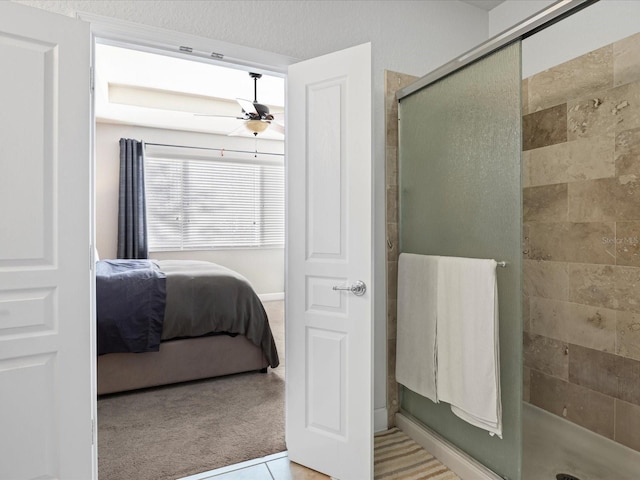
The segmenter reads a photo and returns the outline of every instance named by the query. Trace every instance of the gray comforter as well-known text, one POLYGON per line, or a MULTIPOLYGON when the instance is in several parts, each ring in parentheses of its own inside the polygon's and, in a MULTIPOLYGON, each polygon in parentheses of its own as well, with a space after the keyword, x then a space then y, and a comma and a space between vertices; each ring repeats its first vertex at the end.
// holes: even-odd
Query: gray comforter
POLYGON ((247 280, 241 275, 229 269, 210 262, 181 260, 158 260, 157 264, 166 277, 166 304, 162 334, 162 340, 199 336, 216 333, 238 334, 244 335, 257 346, 261 347, 270 366, 275 369, 280 363, 266 313, 260 300, 247 280))

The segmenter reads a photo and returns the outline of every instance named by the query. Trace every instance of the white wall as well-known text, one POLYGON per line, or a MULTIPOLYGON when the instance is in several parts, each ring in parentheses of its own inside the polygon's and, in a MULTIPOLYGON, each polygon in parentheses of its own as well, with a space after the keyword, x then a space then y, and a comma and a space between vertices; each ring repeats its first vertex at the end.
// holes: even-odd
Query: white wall
POLYGON ((455 0, 408 1, 354 1, 311 0, 303 1, 271 0, 166 1, 70 0, 14 0, 21 3, 72 16, 79 12, 87 12, 154 26, 251 47, 300 59, 305 59, 366 42, 372 42, 373 80, 374 221, 375 235, 374 255, 375 327, 375 383, 374 404, 376 408, 384 408, 386 400, 386 327, 385 280, 386 244, 385 240, 384 105, 384 69, 421 76, 454 58, 487 39, 488 13, 478 8, 455 0))
POLYGON ((640 31, 640 1, 634 0, 601 0, 570 17, 524 40, 522 46, 523 78, 527 78, 532 75, 602 47, 636 33, 640 31))
MULTIPOLYGON (((640 31, 640 0, 601 0, 600 1, 549 27, 524 40, 522 44, 522 62, 523 78, 525 78, 629 36, 640 31)), ((492 36, 521 21, 554 2, 549 0, 509 0, 489 12, 489 31, 492 36)))
POLYGON ((544 9, 548 6, 556 2, 558 0, 508 0, 493 8, 489 13, 489 38, 499 34, 525 19, 544 9))
MULTIPOLYGON (((98 123, 96 129, 96 241, 99 254, 101 259, 116 258, 119 169, 119 138, 133 138, 147 142, 182 145, 194 145, 213 148, 240 149, 253 150, 256 145, 253 139, 233 137, 113 124, 98 123)), ((284 248, 271 249, 244 249, 178 252, 151 252, 150 257, 158 259, 186 259, 211 261, 235 270, 247 278, 258 294, 284 293, 284 248)), ((260 151, 275 153, 283 153, 284 149, 283 141, 260 140, 257 147, 260 151)))

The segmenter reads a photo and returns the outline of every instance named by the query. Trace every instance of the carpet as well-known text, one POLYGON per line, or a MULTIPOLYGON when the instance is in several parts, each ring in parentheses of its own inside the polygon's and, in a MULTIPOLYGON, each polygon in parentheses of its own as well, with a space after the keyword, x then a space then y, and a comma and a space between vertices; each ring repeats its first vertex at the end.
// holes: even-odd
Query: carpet
POLYGON ((375 435, 374 442, 374 480, 460 480, 458 476, 446 467, 398 428, 394 428, 375 435))
POLYGON ((98 464, 100 480, 171 480, 287 450, 284 439, 284 302, 265 302, 281 361, 280 367, 265 373, 247 373, 102 397, 98 401, 98 464))

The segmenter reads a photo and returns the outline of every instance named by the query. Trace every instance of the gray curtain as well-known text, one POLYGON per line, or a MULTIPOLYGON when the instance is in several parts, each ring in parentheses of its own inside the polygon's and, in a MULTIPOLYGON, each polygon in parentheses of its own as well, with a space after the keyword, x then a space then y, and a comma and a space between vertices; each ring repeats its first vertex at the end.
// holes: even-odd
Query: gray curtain
POLYGON ((144 171, 144 143, 131 139, 122 138, 120 142, 120 173, 119 196, 117 257, 121 259, 144 259, 148 257, 146 209, 144 171))

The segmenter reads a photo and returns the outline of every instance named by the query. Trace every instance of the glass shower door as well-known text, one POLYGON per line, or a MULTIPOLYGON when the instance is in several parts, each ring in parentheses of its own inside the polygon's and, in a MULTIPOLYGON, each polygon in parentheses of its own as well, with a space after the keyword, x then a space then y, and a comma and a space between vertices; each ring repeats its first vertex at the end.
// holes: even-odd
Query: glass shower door
POLYGON ((513 480, 521 479, 522 321, 521 292, 521 238, 522 224, 521 201, 521 43, 516 42, 403 98, 399 106, 400 199, 400 252, 422 254, 493 259, 506 262, 506 268, 498 268, 500 369, 501 375, 503 440, 467 423, 452 413, 449 404, 434 402, 402 387, 401 410, 424 424, 501 476, 513 480))

